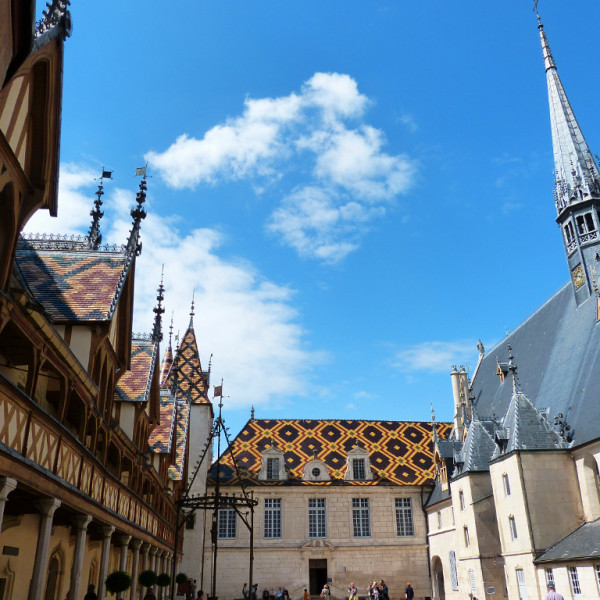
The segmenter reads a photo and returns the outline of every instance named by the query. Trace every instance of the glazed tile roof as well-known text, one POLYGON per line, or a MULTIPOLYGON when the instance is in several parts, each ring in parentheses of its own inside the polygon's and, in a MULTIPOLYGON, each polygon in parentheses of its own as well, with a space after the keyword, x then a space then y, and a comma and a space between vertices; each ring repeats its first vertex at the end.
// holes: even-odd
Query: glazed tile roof
MULTIPOLYGON (((431 422, 347 420, 308 420, 278 419, 273 420, 249 420, 220 459, 220 476, 225 484, 234 485, 239 482, 234 467, 231 450, 235 456, 242 477, 248 483, 258 484, 258 475, 261 465, 261 453, 272 444, 284 452, 285 465, 291 478, 286 482, 260 482, 261 485, 301 484, 306 485, 373 485, 377 484, 418 485, 432 481, 434 472, 431 422), (348 453, 357 443, 369 453, 370 465, 375 478, 371 481, 344 481, 348 453), (327 465, 331 479, 327 482, 306 482, 301 480, 303 466, 315 456, 327 465)), ((438 435, 445 437, 450 430, 450 424, 437 423, 438 435)), ((214 477, 216 464, 212 464, 211 473, 214 477)))
POLYGON ((173 435, 173 430, 175 422, 175 402, 171 393, 167 391, 162 391, 160 395, 160 422, 151 432, 148 442, 149 448, 152 452, 164 454, 171 452, 171 447, 173 435))
POLYGON ((175 464, 171 465, 168 470, 168 478, 174 480, 182 480, 183 469, 186 451, 188 432, 190 409, 190 405, 185 402, 178 401, 177 406, 177 413, 175 433, 175 464))
POLYGON ((149 395, 156 362, 156 353, 158 349, 158 344, 151 340, 134 340, 132 341, 131 362, 131 369, 125 372, 119 380, 116 390, 115 399, 134 402, 144 402, 148 400, 149 395))
POLYGON ((173 356, 171 344, 170 343, 164 356, 161 364, 160 377, 160 386, 163 387, 166 385, 171 368, 173 361, 173 356))
POLYGON ((55 322, 74 321, 103 321, 111 319, 131 263, 123 251, 106 252, 86 249, 68 250, 37 250, 21 247, 17 253, 17 264, 25 280, 35 299, 40 303, 55 322))
POLYGON ((192 404, 211 404, 207 394, 208 388, 208 373, 202 371, 200 359, 195 335, 192 322, 190 320, 190 325, 185 334, 175 357, 174 362, 164 387, 170 387, 173 383, 175 374, 178 374, 178 399, 185 400, 192 404))

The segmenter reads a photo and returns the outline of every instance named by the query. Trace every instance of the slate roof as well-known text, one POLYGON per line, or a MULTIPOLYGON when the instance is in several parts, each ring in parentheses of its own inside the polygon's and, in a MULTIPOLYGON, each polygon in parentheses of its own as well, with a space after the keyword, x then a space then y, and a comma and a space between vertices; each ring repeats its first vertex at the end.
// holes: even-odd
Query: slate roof
POLYGON ((207 394, 208 390, 208 373, 202 370, 199 353, 192 321, 190 319, 190 324, 181 342, 168 376, 166 381, 163 387, 170 387, 174 380, 175 374, 177 374, 178 380, 178 399, 185 400, 192 404, 211 404, 207 394))
POLYGON ((533 562, 537 563, 562 562, 566 561, 591 559, 598 560, 600 557, 600 518, 594 521, 586 523, 581 526, 549 549, 533 562))
POLYGON ((511 345, 518 369, 521 390, 538 409, 546 412, 550 423, 560 412, 573 438, 573 447, 599 438, 600 406, 597 393, 600 388, 600 326, 596 320, 596 300, 593 296, 577 308, 572 287, 570 281, 514 331, 504 339, 485 356, 476 377, 472 383, 475 407, 481 418, 494 416, 498 419, 505 415, 512 398, 512 379, 509 375, 502 383, 496 373, 496 356, 502 361, 508 358, 507 344, 511 345))
MULTIPOLYGON (((519 449, 553 449, 563 447, 563 439, 551 427, 544 415, 537 410, 528 398, 521 392, 514 392, 505 416, 502 420, 501 427, 496 432, 497 438, 501 439, 502 452, 506 453, 519 449)), ((494 454, 494 458, 500 455, 500 446, 497 446, 494 454)))
MULTIPOLYGON (((238 483, 232 456, 232 450, 242 476, 247 483, 274 485, 289 483, 301 485, 374 485, 380 484, 407 485, 419 485, 433 481, 433 447, 430 422, 350 420, 306 420, 290 419, 258 420, 250 419, 220 458, 220 474, 225 484, 234 485, 238 483), (262 453, 272 443, 284 453, 285 466, 291 478, 286 482, 258 482, 262 453), (358 444, 369 453, 370 466, 374 476, 373 481, 344 481, 348 452, 358 444), (330 482, 309 482, 301 480, 303 466, 315 456, 327 465, 331 478, 330 482)), ((438 435, 446 436, 451 427, 449 423, 437 423, 438 435)), ((215 469, 214 463, 211 472, 214 477, 215 469)))
POLYGON ((175 463, 169 467, 168 472, 169 479, 174 480, 182 480, 184 461, 186 452, 190 411, 190 405, 185 402, 177 401, 177 410, 176 425, 174 434, 175 440, 175 463))
POLYGON ((173 395, 167 391, 161 391, 160 398, 160 422, 152 431, 149 437, 148 444, 151 451, 157 453, 169 453, 171 450, 175 420, 175 401, 173 395))
POLYGON ((144 402, 148 400, 149 395, 156 362, 156 354, 158 350, 158 344, 152 340, 139 340, 134 339, 132 342, 131 361, 131 369, 127 371, 122 375, 116 388, 115 399, 120 400, 134 402, 144 402))
POLYGON ((458 474, 467 472, 484 471, 489 470, 489 463, 492 455, 496 447, 493 437, 494 422, 488 421, 481 421, 475 415, 468 428, 466 437, 461 449, 455 453, 454 460, 458 467, 458 474))
POLYGON ((87 249, 65 250, 38 250, 25 247, 21 245, 17 252, 16 261, 24 279, 37 302, 41 304, 54 322, 101 321, 111 320, 113 314, 131 263, 124 251, 95 251, 87 249))

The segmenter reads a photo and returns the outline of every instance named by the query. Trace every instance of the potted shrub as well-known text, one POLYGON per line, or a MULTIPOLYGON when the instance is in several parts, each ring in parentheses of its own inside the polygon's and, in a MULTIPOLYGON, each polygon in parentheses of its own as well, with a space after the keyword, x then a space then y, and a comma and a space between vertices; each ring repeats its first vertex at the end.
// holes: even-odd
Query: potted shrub
POLYGON ((145 570, 140 573, 138 577, 138 581, 140 585, 146 588, 149 588, 153 586, 157 583, 157 573, 152 570, 145 570))
POLYGON ((171 581, 171 576, 167 573, 163 573, 157 576, 156 584, 160 587, 166 587, 170 585, 171 581))
POLYGON ((185 573, 178 573, 176 576, 175 580, 177 584, 183 584, 187 582, 189 578, 188 577, 185 573))
POLYGON ((115 595, 125 591, 131 586, 131 578, 129 574, 124 571, 115 571, 108 575, 105 582, 107 591, 115 595))

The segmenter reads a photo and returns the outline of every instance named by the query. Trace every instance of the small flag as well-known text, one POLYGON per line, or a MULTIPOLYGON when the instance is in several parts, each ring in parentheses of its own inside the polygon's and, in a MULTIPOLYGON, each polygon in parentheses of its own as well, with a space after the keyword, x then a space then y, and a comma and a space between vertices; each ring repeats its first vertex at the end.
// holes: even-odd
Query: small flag
POLYGON ((113 171, 108 171, 103 169, 102 172, 101 178, 106 179, 112 179, 112 175, 113 171))
POLYGON ((222 385, 218 385, 220 386, 214 386, 214 397, 222 397, 222 385))
POLYGON ((142 167, 136 168, 135 176, 146 176, 146 166, 142 167))

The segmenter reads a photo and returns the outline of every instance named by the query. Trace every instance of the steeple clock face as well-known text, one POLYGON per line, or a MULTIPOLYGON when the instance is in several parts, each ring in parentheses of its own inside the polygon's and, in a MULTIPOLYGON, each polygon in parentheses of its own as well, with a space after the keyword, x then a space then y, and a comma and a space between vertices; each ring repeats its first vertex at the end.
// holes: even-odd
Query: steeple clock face
POLYGON ((572 271, 572 279, 576 290, 584 284, 585 280, 585 276, 581 264, 575 267, 572 271))

